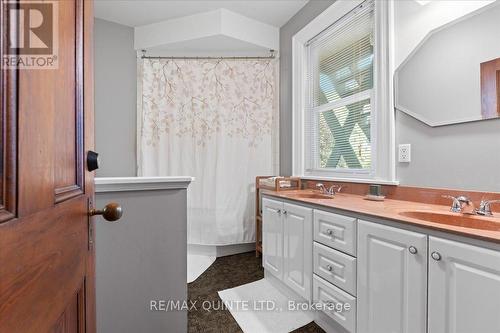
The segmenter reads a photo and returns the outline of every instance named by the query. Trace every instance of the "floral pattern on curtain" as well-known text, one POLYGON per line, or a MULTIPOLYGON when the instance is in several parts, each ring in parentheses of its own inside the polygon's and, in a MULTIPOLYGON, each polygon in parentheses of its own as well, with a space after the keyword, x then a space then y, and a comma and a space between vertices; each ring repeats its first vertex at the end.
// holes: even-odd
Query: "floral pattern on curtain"
POLYGON ((167 176, 190 175, 196 178, 188 190, 188 242, 194 244, 219 245, 250 242, 254 240, 254 199, 253 190, 256 175, 272 174, 275 155, 273 149, 276 119, 276 90, 275 82, 276 60, 262 60, 199 59, 193 60, 168 59, 144 59, 141 66, 139 115, 140 125, 138 164, 140 176, 167 176))

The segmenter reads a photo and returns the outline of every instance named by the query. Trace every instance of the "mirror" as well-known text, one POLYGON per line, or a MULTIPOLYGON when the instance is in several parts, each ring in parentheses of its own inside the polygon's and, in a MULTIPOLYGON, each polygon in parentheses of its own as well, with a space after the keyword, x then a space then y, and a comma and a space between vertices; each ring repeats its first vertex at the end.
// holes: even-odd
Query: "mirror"
POLYGON ((426 37, 397 69, 395 75, 395 104, 397 109, 433 127, 500 117, 500 3, 496 2, 430 32, 426 37))

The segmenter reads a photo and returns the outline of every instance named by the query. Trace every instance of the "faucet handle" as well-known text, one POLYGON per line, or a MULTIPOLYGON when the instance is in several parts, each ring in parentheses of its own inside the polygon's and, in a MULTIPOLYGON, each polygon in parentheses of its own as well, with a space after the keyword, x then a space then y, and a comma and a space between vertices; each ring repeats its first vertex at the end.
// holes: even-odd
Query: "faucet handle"
POLYGON ((334 184, 329 188, 329 192, 335 194, 335 193, 339 193, 343 188, 343 185, 334 184))
POLYGON ((476 214, 484 216, 493 216, 493 214, 491 210, 491 204, 498 203, 500 203, 500 200, 481 200, 479 208, 476 210, 476 214))
POLYGON ((460 199, 464 199, 460 197, 456 197, 449 195, 442 195, 443 198, 451 199, 452 201, 452 205, 450 209, 451 212, 455 212, 458 213, 462 211, 462 204, 460 200, 460 199))
POLYGON ((316 186, 316 188, 324 194, 326 193, 326 189, 323 183, 317 183, 316 186))
POLYGON ((469 199, 469 197, 462 195, 460 196, 459 196, 456 198, 459 202, 469 205, 473 202, 469 199))

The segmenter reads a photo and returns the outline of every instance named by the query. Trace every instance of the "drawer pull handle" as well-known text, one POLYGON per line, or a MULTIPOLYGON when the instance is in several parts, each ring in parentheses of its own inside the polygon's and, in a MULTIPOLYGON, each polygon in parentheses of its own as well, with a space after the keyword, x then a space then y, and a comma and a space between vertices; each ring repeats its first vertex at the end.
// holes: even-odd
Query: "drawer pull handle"
POLYGON ((330 271, 331 273, 332 269, 332 266, 330 265, 326 265, 326 270, 330 271))
POLYGON ((408 249, 408 251, 412 254, 417 254, 418 251, 416 247, 412 246, 411 245, 408 249))
POLYGON ((432 260, 433 258, 436 261, 440 261, 442 257, 441 256, 439 252, 435 252, 435 251, 431 253, 432 260))
POLYGON ((331 229, 327 229, 326 232, 326 234, 331 236, 332 234, 333 236, 333 230, 331 229))

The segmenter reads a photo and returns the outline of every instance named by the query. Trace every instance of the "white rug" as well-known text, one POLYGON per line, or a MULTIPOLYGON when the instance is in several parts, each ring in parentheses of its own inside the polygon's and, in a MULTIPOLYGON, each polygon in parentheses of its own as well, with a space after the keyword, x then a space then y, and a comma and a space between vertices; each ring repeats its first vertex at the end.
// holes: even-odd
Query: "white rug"
POLYGON ((288 303, 288 298, 273 286, 266 279, 261 280, 230 289, 223 290, 218 292, 220 297, 244 333, 287 333, 305 325, 314 320, 311 313, 299 310, 289 310, 288 303))
POLYGON ((216 258, 215 256, 196 255, 192 254, 187 254, 187 283, 190 283, 194 281, 205 271, 212 265, 216 258))

